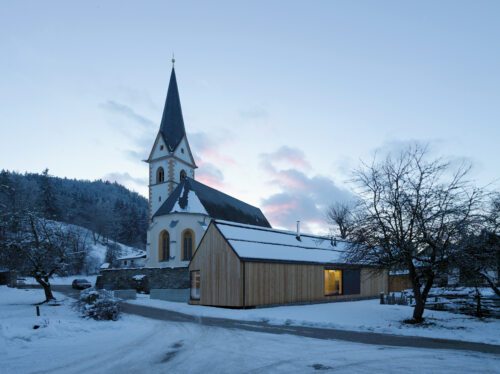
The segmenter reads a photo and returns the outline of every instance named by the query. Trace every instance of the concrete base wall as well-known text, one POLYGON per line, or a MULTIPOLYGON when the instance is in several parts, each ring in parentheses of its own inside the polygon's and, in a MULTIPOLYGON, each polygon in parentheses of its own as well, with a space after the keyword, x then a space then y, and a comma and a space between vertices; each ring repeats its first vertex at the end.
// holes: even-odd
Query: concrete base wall
POLYGON ((169 301, 180 302, 188 302, 190 294, 190 289, 150 289, 150 299, 157 299, 169 301))
POLYGON ((113 294, 115 298, 126 300, 136 299, 136 295, 137 293, 135 289, 132 289, 128 290, 117 290, 113 291, 113 294))
POLYGON ((122 290, 133 289, 148 292, 152 289, 188 289, 190 286, 189 272, 188 268, 137 268, 135 269, 105 269, 101 270, 96 282, 96 288, 104 288, 110 290, 122 290), (145 275, 145 277, 135 277, 138 278, 144 278, 139 281, 133 278, 137 275, 145 275))

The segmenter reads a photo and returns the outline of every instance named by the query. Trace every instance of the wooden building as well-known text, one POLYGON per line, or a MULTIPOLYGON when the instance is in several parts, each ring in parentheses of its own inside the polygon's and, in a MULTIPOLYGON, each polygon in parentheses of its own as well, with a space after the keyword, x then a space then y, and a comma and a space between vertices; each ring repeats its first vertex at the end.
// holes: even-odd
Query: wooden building
POLYGON ((224 221, 212 220, 197 249, 189 266, 191 281, 191 290, 190 303, 204 305, 241 308, 269 305, 310 302, 317 302, 376 297, 382 292, 388 292, 388 274, 386 270, 359 264, 348 263, 344 258, 346 243, 342 241, 318 236, 302 235, 297 233, 224 221))

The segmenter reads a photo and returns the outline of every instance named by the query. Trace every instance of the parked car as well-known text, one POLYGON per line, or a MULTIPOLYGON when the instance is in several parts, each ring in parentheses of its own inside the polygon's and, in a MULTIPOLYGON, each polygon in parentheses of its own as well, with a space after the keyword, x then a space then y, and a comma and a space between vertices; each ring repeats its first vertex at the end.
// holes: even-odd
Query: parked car
POLYGON ((88 280, 84 279, 74 279, 72 283, 72 288, 75 289, 79 289, 81 290, 92 287, 92 285, 88 280))

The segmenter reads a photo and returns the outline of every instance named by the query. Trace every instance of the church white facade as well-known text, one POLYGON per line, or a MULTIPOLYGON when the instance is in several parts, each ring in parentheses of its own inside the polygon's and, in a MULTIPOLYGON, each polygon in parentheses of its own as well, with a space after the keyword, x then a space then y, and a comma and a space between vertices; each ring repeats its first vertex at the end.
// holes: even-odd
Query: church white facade
POLYGON ((194 180, 196 165, 185 130, 177 84, 175 69, 172 69, 165 106, 159 130, 147 161, 149 165, 149 225, 147 239, 147 253, 146 268, 172 268, 187 267, 200 241, 212 218, 220 219, 261 226, 270 227, 269 223, 259 209, 194 180))

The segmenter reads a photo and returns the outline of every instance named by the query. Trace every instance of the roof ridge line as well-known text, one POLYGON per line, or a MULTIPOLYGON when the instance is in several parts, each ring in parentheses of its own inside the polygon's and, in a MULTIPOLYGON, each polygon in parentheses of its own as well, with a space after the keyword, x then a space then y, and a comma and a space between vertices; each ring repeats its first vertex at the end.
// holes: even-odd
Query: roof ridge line
MULTIPOLYGON (((221 220, 215 219, 215 223, 229 226, 245 228, 262 231, 270 231, 295 236, 297 236, 296 232, 288 230, 283 230, 279 229, 262 227, 253 225, 221 220)), ((301 233, 300 236, 321 239, 326 240, 330 240, 334 238, 339 242, 350 243, 349 241, 332 236, 333 237, 315 235, 311 234, 305 234, 301 233)))
POLYGON ((254 240, 239 239, 233 238, 225 237, 228 241, 230 240, 244 242, 253 243, 264 244, 280 246, 289 247, 294 247, 304 249, 308 249, 326 251, 344 253, 346 252, 338 249, 324 249, 315 247, 303 246, 296 245, 290 244, 286 244, 267 242, 260 241, 254 240))

